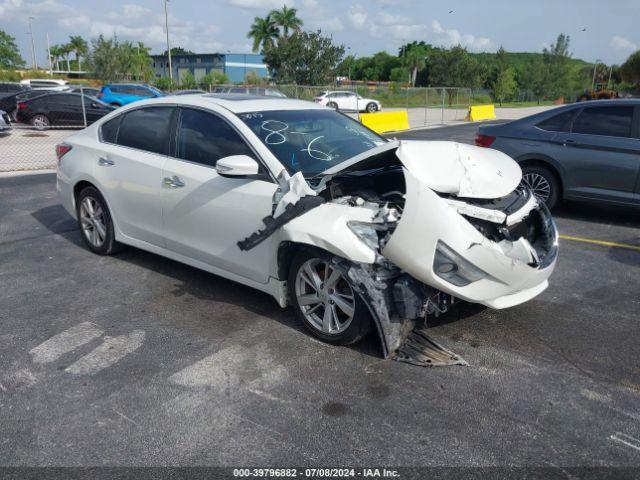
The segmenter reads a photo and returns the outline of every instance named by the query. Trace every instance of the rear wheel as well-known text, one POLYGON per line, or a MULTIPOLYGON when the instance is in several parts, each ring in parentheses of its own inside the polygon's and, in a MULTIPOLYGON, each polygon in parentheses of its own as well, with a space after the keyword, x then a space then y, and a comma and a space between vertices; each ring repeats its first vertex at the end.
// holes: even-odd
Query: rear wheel
POLYGON ((529 187, 536 197, 544 202, 549 209, 553 208, 559 200, 560 192, 560 183, 556 175, 549 169, 545 167, 536 165, 532 165, 523 167, 523 175, 522 182, 529 187))
POLYGON ((31 125, 32 125, 38 129, 44 129, 48 128, 51 124, 50 125, 50 121, 46 115, 40 114, 38 114, 33 116, 30 120, 31 125))
POLYGON ((288 283, 290 297, 297 315, 311 334, 328 343, 343 345, 355 343, 366 335, 370 329, 371 323, 370 314, 365 303, 353 289, 345 277, 342 269, 335 265, 327 255, 305 252, 301 252, 294 260, 290 269, 288 283))
POLYGON ((335 110, 338 110, 338 106, 337 103, 333 102, 328 102, 327 105, 330 109, 331 108, 335 110))
POLYGON ((115 241, 113 221, 106 203, 98 190, 93 187, 86 187, 80 193, 76 201, 77 215, 78 223, 84 240, 89 249, 95 253, 102 255, 109 255, 116 252, 121 249, 121 244, 115 241))
POLYGON ((378 106, 375 103, 371 102, 369 103, 368 103, 366 107, 366 111, 369 113, 373 113, 377 111, 378 110, 378 106))

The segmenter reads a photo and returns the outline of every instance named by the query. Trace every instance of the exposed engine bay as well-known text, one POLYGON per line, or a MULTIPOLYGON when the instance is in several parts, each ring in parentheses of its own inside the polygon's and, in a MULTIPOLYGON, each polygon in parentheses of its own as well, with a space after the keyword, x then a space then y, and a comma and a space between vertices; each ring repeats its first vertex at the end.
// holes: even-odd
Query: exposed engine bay
MULTIPOLYGON (((318 178, 305 179, 300 173, 280 180, 283 187, 274 200, 274 216, 263 219, 266 227, 237 244, 242 249, 252 248, 283 227, 285 239, 289 229, 293 232, 305 227, 302 223, 308 216, 310 225, 314 222, 312 211, 323 209, 333 212, 330 216, 345 215, 348 230, 373 253, 370 261, 355 261, 341 251, 336 251, 335 263, 343 267, 345 276, 366 302, 376 322, 386 356, 397 355, 401 360, 426 366, 432 364, 435 357, 423 354, 432 345, 415 332, 426 326, 427 318, 442 315, 458 300, 481 303, 494 308, 504 308, 527 300, 545 289, 557 254, 557 233, 547 209, 520 183, 521 173, 516 163, 502 154, 451 142, 397 142, 334 172, 329 172, 318 178), (436 155, 441 164, 434 167, 430 154, 436 155)), ((436 354, 459 365, 461 360, 450 352, 436 354)))

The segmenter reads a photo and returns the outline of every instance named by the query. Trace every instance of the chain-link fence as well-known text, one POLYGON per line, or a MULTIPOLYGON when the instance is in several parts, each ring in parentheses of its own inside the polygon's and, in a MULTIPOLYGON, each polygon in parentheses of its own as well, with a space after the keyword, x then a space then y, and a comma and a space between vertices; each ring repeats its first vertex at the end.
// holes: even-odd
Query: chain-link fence
POLYGON ((75 131, 84 128, 116 108, 102 102, 92 94, 98 93, 96 89, 85 90, 83 86, 64 91, 32 90, 4 96, 0 98, 0 109, 5 112, 0 121, 0 172, 56 168, 55 146, 75 131))

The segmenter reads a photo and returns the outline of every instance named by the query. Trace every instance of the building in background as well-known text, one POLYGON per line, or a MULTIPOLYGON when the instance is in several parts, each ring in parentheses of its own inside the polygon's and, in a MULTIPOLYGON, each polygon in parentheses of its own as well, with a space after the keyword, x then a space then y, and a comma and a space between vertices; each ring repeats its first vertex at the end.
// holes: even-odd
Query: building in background
MULTIPOLYGON (((232 83, 242 83, 250 72, 255 72, 259 77, 268 78, 268 71, 262 55, 258 54, 212 53, 202 54, 180 54, 172 55, 173 78, 180 82, 185 74, 190 71, 197 81, 201 80, 204 76, 213 71, 218 71, 224 73, 232 83)), ((156 78, 169 77, 168 57, 164 55, 151 55, 153 68, 156 78)))

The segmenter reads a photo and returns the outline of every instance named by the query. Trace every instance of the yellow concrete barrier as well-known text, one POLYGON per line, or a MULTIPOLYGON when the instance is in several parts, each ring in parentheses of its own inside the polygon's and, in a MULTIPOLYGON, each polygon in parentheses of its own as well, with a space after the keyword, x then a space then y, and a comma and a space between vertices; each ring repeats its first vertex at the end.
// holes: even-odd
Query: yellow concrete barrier
POLYGON ((406 130, 410 128, 407 110, 402 111, 382 112, 360 114, 360 119, 361 123, 377 133, 382 133, 396 131, 406 130))
POLYGON ((494 105, 492 104, 490 105, 470 105, 467 118, 468 121, 476 121, 494 119, 496 118, 494 105))

